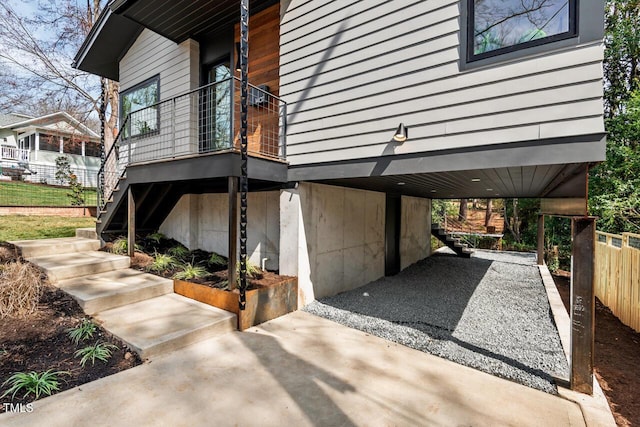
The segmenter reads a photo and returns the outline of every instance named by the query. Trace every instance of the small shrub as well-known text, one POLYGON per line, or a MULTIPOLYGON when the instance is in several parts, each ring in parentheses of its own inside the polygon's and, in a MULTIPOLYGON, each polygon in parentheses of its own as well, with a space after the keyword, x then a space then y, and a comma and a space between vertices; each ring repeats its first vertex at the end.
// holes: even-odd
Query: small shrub
POLYGON ((19 261, 0 266, 0 317, 13 316, 25 316, 34 312, 37 308, 38 303, 44 289, 44 285, 41 279, 41 274, 39 270, 29 263, 19 261))
POLYGON ((225 258, 218 254, 214 252, 215 253, 212 253, 208 261, 209 265, 219 266, 223 266, 227 264, 227 260, 225 258))
POLYGON ((177 245, 167 250, 168 254, 180 259, 185 259, 189 254, 189 250, 185 247, 182 245, 177 245))
POLYGON ((71 206, 84 206, 85 202, 83 195, 84 190, 82 184, 78 180, 78 178, 76 174, 71 173, 68 178, 71 191, 71 193, 66 195, 71 198, 71 206))
MULTIPOLYGON (((111 248, 111 252, 115 254, 124 255, 128 253, 128 238, 124 236, 120 236, 114 241, 111 248)), ((140 249, 138 245, 134 245, 134 250, 138 251, 140 249)))
POLYGON ((83 368, 88 360, 92 361, 91 362, 93 366, 96 360, 107 362, 112 355, 112 351, 119 349, 115 345, 103 342, 97 342, 96 344, 85 347, 76 351, 73 355, 77 358, 80 357, 80 363, 83 368))
POLYGON ((59 381, 58 377, 62 375, 68 375, 69 371, 54 371, 49 370, 39 373, 34 371, 27 373, 15 373, 4 382, 1 386, 9 385, 9 387, 0 398, 5 397, 11 393, 12 400, 18 392, 24 392, 22 399, 33 394, 37 400, 41 395, 48 396, 59 389, 59 381))
POLYGON ((111 251, 116 254, 126 254, 128 251, 128 240, 126 237, 122 236, 120 237, 119 237, 114 241, 112 246, 111 251))
POLYGON ((97 329, 96 325, 88 319, 84 319, 79 325, 74 328, 67 329, 67 334, 72 341, 77 345, 82 341, 92 338, 97 329))
POLYGON ((203 278, 209 276, 210 274, 204 267, 197 265, 193 265, 193 263, 184 263, 179 267, 180 271, 174 274, 173 277, 174 279, 183 280, 187 280, 203 278))
POLYGON ((59 156, 55 158, 56 167, 55 178, 60 185, 64 185, 68 181, 71 174, 70 163, 70 159, 66 156, 59 156))
POLYGON ((154 255, 154 259, 152 263, 147 267, 147 271, 157 272, 160 273, 174 268, 177 264, 175 259, 173 256, 165 254, 158 254, 157 251, 154 255))
MULTIPOLYGON (((262 277, 263 271, 258 267, 252 263, 250 262, 248 258, 246 258, 246 265, 247 277, 255 279, 258 278, 262 277)), ((239 279, 240 273, 240 262, 239 260, 236 264, 236 271, 239 279)))
MULTIPOLYGON (((247 259, 246 258, 247 278, 250 279, 257 279, 262 278, 263 272, 260 268, 256 266, 247 259)), ((239 260, 236 264, 236 283, 239 287, 240 279, 240 264, 239 260)), ((225 286, 228 287, 228 281, 225 286)))
POLYGON ((166 238, 166 236, 164 234, 160 233, 154 233, 147 235, 147 239, 148 239, 155 242, 156 243, 160 243, 161 240, 166 238))
POLYGON ((558 257, 551 257, 551 258, 548 263, 548 268, 551 273, 555 273, 560 268, 559 259, 558 257))

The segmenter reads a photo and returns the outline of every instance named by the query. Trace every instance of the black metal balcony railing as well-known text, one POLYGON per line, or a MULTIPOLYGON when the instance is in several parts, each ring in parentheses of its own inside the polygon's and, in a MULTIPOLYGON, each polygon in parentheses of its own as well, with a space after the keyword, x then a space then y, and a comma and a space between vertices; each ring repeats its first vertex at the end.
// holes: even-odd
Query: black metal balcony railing
MULTIPOLYGON (((119 133, 107 154, 98 175, 98 206, 100 210, 104 208, 120 178, 124 176, 128 165, 139 163, 183 158, 226 150, 239 150, 240 110, 239 78, 231 77, 130 113, 124 120, 119 133)), ((248 150, 251 154, 273 159, 286 160, 286 103, 276 96, 258 87, 250 85, 248 124, 248 150)))

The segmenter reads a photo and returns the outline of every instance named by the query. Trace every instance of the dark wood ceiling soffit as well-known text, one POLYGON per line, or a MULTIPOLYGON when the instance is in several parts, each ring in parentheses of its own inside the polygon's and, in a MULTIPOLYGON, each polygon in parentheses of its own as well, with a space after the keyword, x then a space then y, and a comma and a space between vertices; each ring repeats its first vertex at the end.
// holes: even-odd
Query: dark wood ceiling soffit
MULTIPOLYGON (((224 27, 239 21, 240 10, 238 0, 148 0, 127 0, 116 2, 112 5, 112 10, 116 13, 126 17, 175 42, 180 43, 190 38, 196 38, 212 31, 219 27, 224 27)), ((250 4, 251 15, 279 2, 272 0, 252 0, 250 4)))

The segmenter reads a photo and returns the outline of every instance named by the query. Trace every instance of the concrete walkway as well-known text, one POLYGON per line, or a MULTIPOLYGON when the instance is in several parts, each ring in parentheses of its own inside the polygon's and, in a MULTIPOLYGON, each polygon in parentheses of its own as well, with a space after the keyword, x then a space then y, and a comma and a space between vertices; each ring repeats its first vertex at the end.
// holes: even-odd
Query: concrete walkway
POLYGON ((149 363, 36 402, 32 413, 0 415, 0 426, 215 426, 219 425, 260 426, 386 426, 393 425, 422 426, 584 426, 585 418, 579 404, 471 369, 337 324, 303 312, 296 312, 241 333, 235 331, 153 359, 149 363))

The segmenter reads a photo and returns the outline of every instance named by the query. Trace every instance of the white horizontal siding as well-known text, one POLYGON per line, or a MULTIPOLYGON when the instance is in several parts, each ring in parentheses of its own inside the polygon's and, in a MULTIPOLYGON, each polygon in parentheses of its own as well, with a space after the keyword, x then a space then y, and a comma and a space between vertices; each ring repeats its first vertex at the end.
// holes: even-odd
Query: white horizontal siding
POLYGON ((160 73, 160 100, 168 99, 197 87, 198 79, 198 68, 199 52, 196 41, 188 40, 179 45, 149 30, 145 29, 122 59, 120 63, 120 82, 121 90, 125 90, 160 73))
POLYGON ((492 144, 602 132, 602 47, 598 44, 584 45, 480 69, 460 71, 459 2, 450 0, 377 2, 370 0, 336 2, 327 0, 309 2, 292 0, 281 22, 280 94, 288 103, 287 156, 292 165, 492 144), (402 145, 390 143, 391 136, 400 121, 410 127, 410 140, 402 145))

